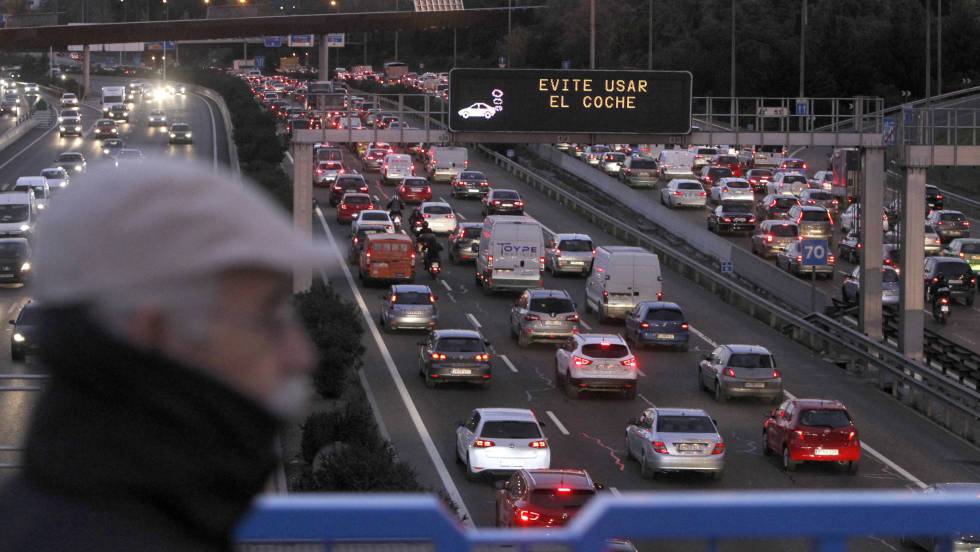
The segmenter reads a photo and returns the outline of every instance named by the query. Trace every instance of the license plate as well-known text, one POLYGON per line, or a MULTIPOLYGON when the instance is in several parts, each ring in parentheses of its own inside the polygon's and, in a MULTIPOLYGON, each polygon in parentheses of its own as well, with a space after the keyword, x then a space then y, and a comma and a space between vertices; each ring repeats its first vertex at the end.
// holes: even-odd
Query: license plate
POLYGON ((421 188, 411 188, 411 192, 416 193, 420 193, 424 190, 421 188))
POLYGON ((450 375, 471 375, 472 372, 471 369, 461 368, 452 368, 450 373, 452 374, 450 375))
POLYGON ((813 453, 817 456, 835 456, 840 452, 836 449, 816 449, 813 453))
POLYGON ((765 383, 761 382, 748 382, 744 384, 746 388, 765 388, 765 383))
POLYGON ((677 444, 676 447, 679 452, 688 452, 699 451, 701 448, 701 446, 696 444, 677 444))
POLYGON ((612 365, 604 364, 602 365, 598 365, 595 369, 599 372, 611 372, 615 371, 615 369, 612 365))
POLYGON ((513 207, 513 204, 511 203, 504 203, 503 202, 502 207, 513 207))
POLYGON ((674 338, 674 334, 656 334, 656 338, 659 339, 666 340, 670 340, 674 338))
POLYGON ((380 263, 375 263, 372 268, 379 269, 384 269, 389 267, 388 263, 382 262, 378 262, 380 263))
POLYGON ((941 308, 941 312, 949 312, 949 306, 947 305, 942 305, 941 308))
POLYGON ((557 326, 561 325, 562 322, 557 320, 549 320, 551 321, 546 321, 546 325, 551 326, 557 326))
POLYGON ((746 219, 744 218, 738 218, 734 219, 734 222, 738 223, 742 223, 746 222, 746 219))

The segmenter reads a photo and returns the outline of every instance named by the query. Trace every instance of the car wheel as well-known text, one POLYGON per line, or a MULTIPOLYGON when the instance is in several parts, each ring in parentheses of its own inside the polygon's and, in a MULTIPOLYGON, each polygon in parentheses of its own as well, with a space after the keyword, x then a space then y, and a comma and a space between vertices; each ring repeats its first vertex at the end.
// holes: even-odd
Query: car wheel
POLYGON ((479 474, 471 471, 471 464, 470 459, 468 454, 467 459, 465 465, 465 474, 467 481, 474 482, 478 481, 480 478, 479 474))
POLYGON ((593 312, 592 308, 587 297, 584 303, 584 309, 587 314, 589 314, 593 312))
POLYGON ((434 379, 430 377, 427 371, 423 371, 424 383, 427 388, 431 389, 436 387, 436 383, 434 379))
POLYGON ((645 451, 640 460, 640 473, 642 478, 646 479, 650 479, 655 477, 656 473, 653 469, 649 467, 646 456, 645 451))
POLYGON ((716 402, 723 403, 727 401, 728 397, 723 387, 718 380, 717 382, 716 380, 714 388, 714 397, 716 402))
POLYGON ((857 474, 859 469, 859 461, 851 461, 847 463, 846 470, 848 474, 853 476, 857 474))
POLYGON ((795 472, 798 465, 798 462, 791 459, 788 447, 783 446, 782 461, 784 470, 788 472, 795 472))
POLYGON ((557 387, 562 384, 564 380, 564 376, 559 372, 557 360, 555 360, 554 367, 554 379, 553 384, 557 387))
POLYGON ((463 459, 460 454, 458 444, 456 445, 458 446, 454 446, 454 452, 455 462, 460 465, 465 465, 465 463, 463 459))
POLYGON ((708 391, 708 387, 705 385, 701 368, 699 365, 698 370, 698 391, 708 391))
POLYGON ((628 400, 634 400, 637 395, 637 387, 635 384, 631 387, 626 389, 625 388, 623 393, 625 398, 628 400))
POLYGON ((524 348, 528 347, 531 343, 530 336, 526 332, 522 331, 518 331, 517 339, 519 347, 524 348))
POLYGON ((720 481, 723 477, 723 472, 722 470, 719 470, 711 472, 710 476, 712 480, 716 481, 720 481))

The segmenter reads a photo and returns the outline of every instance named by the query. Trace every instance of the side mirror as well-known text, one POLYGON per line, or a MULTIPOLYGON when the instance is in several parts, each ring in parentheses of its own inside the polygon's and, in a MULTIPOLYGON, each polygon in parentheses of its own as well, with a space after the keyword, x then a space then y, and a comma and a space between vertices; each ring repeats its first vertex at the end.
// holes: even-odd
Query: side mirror
POLYGON ((717 420, 713 418, 712 417, 712 421, 716 427, 719 425, 717 420))
POLYGON ((484 345, 488 347, 490 347, 491 346, 491 342, 488 340, 484 340, 484 345))
POLYGON ((607 274, 605 274, 604 278, 605 280, 609 280, 611 279, 611 275, 607 274))
POLYGON ((12 319, 10 321, 9 319, 9 324, 13 325, 16 324, 16 321, 12 319))

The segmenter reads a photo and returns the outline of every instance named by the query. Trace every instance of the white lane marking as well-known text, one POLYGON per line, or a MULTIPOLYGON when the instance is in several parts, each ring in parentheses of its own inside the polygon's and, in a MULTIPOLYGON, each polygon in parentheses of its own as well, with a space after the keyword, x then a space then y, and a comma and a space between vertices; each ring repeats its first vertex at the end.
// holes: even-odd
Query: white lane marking
POLYGON ((501 360, 505 363, 512 372, 516 373, 519 371, 518 370, 515 366, 509 359, 506 355, 498 355, 501 360))
POLYGON ((591 324, 590 326, 584 319, 580 319, 580 325, 588 331, 592 330, 591 324))
POLYGON ((38 142, 46 136, 55 130, 59 126, 54 125, 40 136, 33 141, 24 148, 13 155, 12 157, 2 164, 0 164, 0 171, 9 164, 15 159, 26 151, 30 149, 38 142))
POLYGON ((614 487, 609 487, 610 492, 615 496, 617 497, 621 496, 621 493, 618 488, 614 487))
MULTIPOLYGON (((928 485, 894 462, 863 441, 861 441, 861 448, 873 456, 878 460, 917 486, 921 489, 926 489, 928 485)), ((784 389, 784 395, 790 399, 796 399, 797 397, 788 391, 784 389)))
POLYGON ((643 395, 638 393, 637 396, 640 398, 650 406, 655 408, 655 404, 643 395))
POLYGON ((559 430, 562 434, 567 435, 571 434, 552 411, 546 411, 546 414, 551 420, 559 430))
POLYGON ((693 326, 689 326, 689 330, 696 335, 713 347, 717 347, 718 345, 716 342, 709 338, 709 337, 693 326))
POLYGON ((444 280, 440 280, 440 282, 448 292, 452 292, 452 289, 448 282, 444 280))
POLYGON ((538 221, 538 222, 545 231, 552 235, 558 234, 546 226, 542 223, 535 217, 528 212, 524 210, 524 215, 531 217, 538 221))
POLYGON ((370 331, 403 403, 447 492, 458 507, 463 517, 462 524, 473 528, 473 522, 465 503, 433 441, 424 422, 409 393, 388 349, 356 284, 342 253, 326 222, 321 209, 317 206, 315 211, 332 247, 349 286, 359 307, 366 326, 370 331))
POLYGON ((467 219, 462 213, 456 212, 456 216, 460 219, 465 221, 467 219))
POLYGON ((216 171, 218 164, 218 146, 217 141, 216 120, 214 111, 210 104, 206 99, 199 95, 195 94, 196 97, 203 102, 208 109, 211 121, 212 135, 212 152, 213 156, 212 161, 212 169, 216 171))
POLYGON ((480 323, 473 314, 469 313, 466 313, 466 316, 474 327, 479 330, 482 326, 480 323))
POLYGON ((293 164, 294 166, 294 160, 290 153, 289 151, 285 152, 285 157, 289 160, 290 164, 293 164))

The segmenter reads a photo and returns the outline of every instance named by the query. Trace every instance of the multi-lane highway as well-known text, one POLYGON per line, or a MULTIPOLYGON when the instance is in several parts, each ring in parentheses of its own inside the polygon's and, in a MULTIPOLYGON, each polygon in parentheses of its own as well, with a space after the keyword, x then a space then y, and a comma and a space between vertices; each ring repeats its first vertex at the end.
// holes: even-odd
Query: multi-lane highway
MULTIPOLYGON (((165 127, 148 128, 147 119, 149 110, 161 104, 145 102, 138 103, 129 122, 119 124, 120 134, 127 147, 141 149, 146 156, 163 156, 176 162, 194 160, 205 163, 227 164, 229 144, 217 106, 203 96, 189 93, 185 96, 175 96, 161 103, 171 121, 187 122, 193 129, 195 142, 191 145, 168 145, 168 134, 165 127)), ((0 153, 0 182, 10 186, 19 176, 38 175, 41 170, 52 165, 59 153, 66 151, 79 151, 85 156, 90 170, 112 161, 111 157, 103 154, 98 141, 92 137, 92 126, 100 116, 98 93, 82 102, 82 117, 85 136, 59 138, 57 126, 36 128, 0 153)), ((0 447, 20 445, 28 424, 29 413, 38 393, 29 391, 0 391, 0 447)), ((4 322, 14 318, 30 297, 30 288, 17 285, 0 285, 0 314, 4 314, 4 322)), ((27 363, 11 362, 10 347, 11 329, 9 325, 0 340, 0 375, 37 373, 40 368, 29 359, 27 363)), ((129 79, 96 76, 93 80, 93 88, 125 84, 129 79)), ((0 387, 34 387, 44 382, 0 379, 0 387)), ((16 463, 18 456, 16 452, 0 452, 0 463, 16 463)), ((98 185, 82 176, 73 177, 72 185, 98 185)), ((47 100, 57 106, 57 97, 44 93, 47 100)), ((0 478, 13 471, 9 469, 0 469, 0 478)))
MULTIPOLYGON (((554 467, 583 467, 615 492, 645 489, 917 488, 938 481, 978 480, 980 453, 868 385, 861 382, 759 322, 719 302, 673 272, 664 272, 665 298, 681 304, 695 332, 690 352, 637 351, 641 375, 637 400, 600 397, 568 398, 555 388, 553 378, 554 346, 543 344, 521 349, 509 335, 506 320, 515 295, 486 295, 473 285, 473 265, 448 265, 438 281, 419 270, 419 279, 439 295, 440 328, 477 328, 494 344, 494 386, 488 390, 451 386, 428 390, 418 374, 418 333, 385 334, 376 329, 383 287, 365 288, 356 283, 349 269, 342 269, 351 228, 337 225, 323 189, 317 191, 319 228, 337 251, 338 267, 326 275, 343 295, 357 303, 367 326, 364 376, 386 429, 401 457, 411 462, 433 488, 457 489, 465 509, 479 527, 493 524, 494 490, 490 483, 468 483, 454 459, 455 424, 476 407, 530 407, 545 424, 554 467), (859 427, 865 447, 860 473, 852 478, 831 466, 804 466, 795 474, 785 473, 776 462, 762 455, 761 424, 771 405, 753 399, 717 404, 710 395, 698 390, 695 378, 697 362, 718 343, 752 343, 767 346, 777 358, 788 391, 795 396, 839 399, 848 406, 859 427), (649 405, 704 408, 718 421, 728 447, 726 473, 721 482, 690 476, 663 476, 651 481, 640 478, 638 465, 625 457, 624 431, 627 420, 649 405)), ((527 212, 552 232, 585 232, 599 244, 616 244, 616 240, 481 159, 470 150, 470 168, 486 172, 493 186, 517 189, 527 201, 527 212)), ((435 184, 433 195, 449 201, 462 221, 482 221, 478 201, 451 200, 447 185, 435 184)), ((583 279, 545 276, 545 287, 567 290, 580 306, 584 304, 583 279)), ((622 333, 622 324, 600 324, 593 315, 585 315, 582 331, 622 333)), ((369 173, 372 194, 383 202, 393 192, 369 173)), ((895 543, 871 543, 870 548, 888 549, 895 543)), ((344 163, 353 168, 363 168, 351 157, 344 163)))

